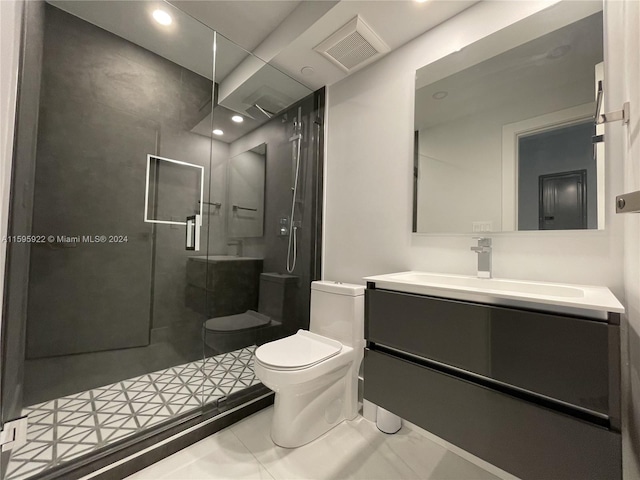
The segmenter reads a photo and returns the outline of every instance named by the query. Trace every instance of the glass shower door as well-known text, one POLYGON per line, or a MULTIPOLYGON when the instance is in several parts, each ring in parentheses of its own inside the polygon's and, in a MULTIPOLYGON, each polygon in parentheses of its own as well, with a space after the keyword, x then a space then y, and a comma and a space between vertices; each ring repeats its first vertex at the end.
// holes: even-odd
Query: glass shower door
POLYGON ((203 327, 205 376, 203 393, 204 403, 221 402, 227 406, 239 405, 244 399, 269 392, 256 377, 253 368, 253 356, 257 346, 293 333, 309 325, 310 282, 319 278, 319 269, 315 269, 318 232, 318 173, 320 142, 317 132, 321 129, 323 118, 315 109, 317 100, 310 89, 217 33, 216 38, 216 79, 218 93, 212 119, 205 119, 202 128, 213 129, 211 178, 212 200, 222 205, 210 219, 209 254, 206 260, 205 309, 207 319, 203 327), (288 247, 296 250, 296 267, 287 269, 288 247), (294 231, 297 238, 290 240, 288 233, 294 231), (294 209, 295 225, 290 220, 294 209))
POLYGON ((49 470, 63 472, 99 451, 117 447, 133 437, 198 413, 202 403, 202 352, 201 325, 207 317, 193 307, 206 301, 188 289, 187 266, 190 257, 207 254, 208 238, 209 167, 211 158, 211 132, 195 133, 192 128, 211 112, 213 101, 213 31, 166 3, 98 1, 43 3, 30 19, 26 65, 33 69, 22 76, 35 84, 20 91, 33 108, 19 110, 22 131, 37 131, 37 135, 14 167, 12 235, 35 240, 8 245, 12 268, 6 279, 9 291, 6 321, 16 327, 5 333, 12 349, 3 362, 3 371, 17 380, 10 390, 2 393, 15 404, 17 413, 28 415, 28 443, 11 451, 11 459, 1 473, 8 479, 26 478, 49 470), (173 19, 170 26, 155 23, 153 9, 162 9, 173 19), (136 35, 144 25, 146 36, 136 35))
POLYGON ((14 167, 12 233, 45 241, 10 245, 8 310, 3 372, 16 382, 3 382, 3 399, 10 399, 16 413, 28 415, 28 444, 14 450, 1 478, 16 480, 49 471, 61 476, 144 435, 181 427, 185 422, 205 419, 269 392, 253 374, 253 353, 258 345, 308 327, 310 282, 318 278, 321 200, 322 97, 165 2, 79 2, 27 3, 42 10, 29 18, 33 35, 27 35, 30 71, 22 76, 32 82, 21 93, 41 92, 39 97, 29 97, 33 112, 21 107, 20 122, 37 134, 14 167), (297 266, 287 273, 287 231, 297 227, 297 266), (154 23, 154 11, 162 8, 172 21, 163 25, 154 23), (299 169, 297 195, 291 193, 299 169), (296 224, 290 222, 293 204, 296 224))

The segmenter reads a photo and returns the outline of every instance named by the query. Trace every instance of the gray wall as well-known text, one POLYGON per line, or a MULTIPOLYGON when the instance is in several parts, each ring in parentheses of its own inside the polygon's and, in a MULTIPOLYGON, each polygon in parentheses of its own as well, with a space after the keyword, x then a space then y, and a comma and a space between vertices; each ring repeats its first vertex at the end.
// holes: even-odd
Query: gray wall
POLYGON ((32 246, 27 333, 27 358, 145 345, 149 342, 151 315, 154 328, 195 318, 183 305, 187 253, 184 249, 184 230, 143 223, 146 157, 149 153, 208 166, 211 146, 209 139, 189 132, 209 111, 200 111, 211 99, 212 82, 110 33, 47 5, 37 155, 33 228, 33 235, 127 235, 128 243, 36 245, 32 246))
POLYGON ((594 133, 593 123, 584 123, 541 134, 534 135, 521 139, 519 143, 518 188, 518 230, 538 230, 539 182, 539 176, 544 175, 585 169, 587 173, 587 228, 593 229, 597 228, 597 178, 596 163, 593 158, 591 138, 594 133))

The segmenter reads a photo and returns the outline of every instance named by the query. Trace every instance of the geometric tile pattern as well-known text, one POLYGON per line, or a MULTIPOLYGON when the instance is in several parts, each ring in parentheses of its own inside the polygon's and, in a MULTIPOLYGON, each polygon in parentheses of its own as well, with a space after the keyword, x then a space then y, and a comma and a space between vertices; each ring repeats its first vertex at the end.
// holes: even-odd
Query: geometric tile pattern
POLYGON ((25 479, 44 470, 87 454, 146 428, 170 419, 176 415, 215 401, 221 397, 258 383, 253 370, 253 356, 256 346, 250 346, 242 349, 133 378, 28 407, 23 410, 23 415, 28 415, 27 444, 13 451, 8 467, 6 480, 25 479))

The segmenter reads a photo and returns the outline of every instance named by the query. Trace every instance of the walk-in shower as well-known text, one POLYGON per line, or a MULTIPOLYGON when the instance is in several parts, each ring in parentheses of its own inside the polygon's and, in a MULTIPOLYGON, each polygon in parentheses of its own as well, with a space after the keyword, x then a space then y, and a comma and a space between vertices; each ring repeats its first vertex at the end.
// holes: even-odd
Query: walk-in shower
POLYGON ((323 123, 324 91, 315 93, 169 4, 159 5, 171 19, 172 34, 181 40, 167 45, 168 30, 145 24, 145 35, 138 35, 143 22, 154 22, 148 2, 73 1, 27 2, 17 132, 36 132, 15 145, 9 234, 43 238, 43 242, 8 245, 2 360, 2 422, 26 416, 27 442, 3 454, 1 479, 14 480, 36 476, 68 478, 92 471, 95 458, 115 458, 153 444, 152 435, 166 435, 270 395, 253 374, 253 353, 257 345, 308 327, 310 283, 319 277, 322 131, 306 134, 303 126, 323 123), (290 238, 279 235, 280 219, 288 214, 291 220, 290 238), (248 75, 246 82, 230 82, 237 68, 248 75), (309 228, 298 232, 301 218, 308 219, 309 228))

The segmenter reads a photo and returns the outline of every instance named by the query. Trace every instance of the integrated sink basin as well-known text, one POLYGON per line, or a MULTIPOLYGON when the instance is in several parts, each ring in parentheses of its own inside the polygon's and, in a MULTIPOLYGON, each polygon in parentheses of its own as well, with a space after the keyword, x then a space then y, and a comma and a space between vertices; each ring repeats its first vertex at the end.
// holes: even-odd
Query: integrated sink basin
POLYGON ((586 315, 593 318, 605 320, 608 312, 623 313, 625 309, 608 288, 600 286, 562 284, 493 278, 485 279, 470 276, 412 271, 365 277, 366 282, 374 282, 376 288, 455 299, 510 306, 514 306, 574 314, 586 315))
POLYGON ((464 288, 521 293, 562 297, 584 297, 584 290, 580 288, 566 286, 553 284, 547 284, 501 279, 485 279, 472 277, 413 272, 407 272, 393 275, 394 280, 424 285, 432 285, 452 287, 460 287, 464 288))

